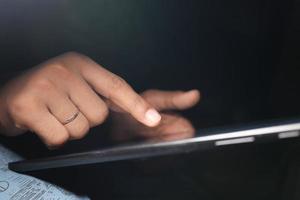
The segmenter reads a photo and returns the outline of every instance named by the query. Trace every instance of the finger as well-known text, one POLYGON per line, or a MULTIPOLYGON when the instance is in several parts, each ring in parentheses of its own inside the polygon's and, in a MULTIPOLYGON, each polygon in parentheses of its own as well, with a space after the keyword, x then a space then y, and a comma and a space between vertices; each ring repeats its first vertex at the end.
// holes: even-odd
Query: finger
POLYGON ((108 115, 108 109, 105 103, 90 87, 84 80, 77 79, 75 84, 74 80, 73 82, 73 87, 69 87, 69 94, 70 98, 83 114, 87 119, 89 123, 90 127, 93 127, 103 123, 107 117, 108 115))
POLYGON ((42 106, 35 109, 33 107, 30 114, 19 118, 22 118, 22 123, 30 130, 36 133, 46 145, 50 148, 52 148, 60 146, 64 144, 69 138, 69 134, 67 130, 49 111, 46 106, 42 106))
POLYGON ((70 139, 79 139, 86 135, 89 129, 89 124, 87 119, 86 118, 65 93, 57 92, 58 91, 54 91, 49 94, 52 98, 47 101, 46 100, 46 104, 51 113, 55 116, 58 121, 66 128, 70 136, 70 139), (67 121, 72 118, 72 117, 76 118, 69 122, 67 121))
POLYGON ((89 123, 86 117, 81 113, 79 113, 79 115, 71 122, 65 125, 70 135, 70 139, 73 140, 81 139, 82 138, 88 133, 89 129, 90 128, 89 123))
POLYGON ((125 111, 129 113, 137 120, 146 125, 151 127, 158 125, 161 118, 160 114, 153 108, 139 95, 121 78, 105 69, 101 67, 92 61, 89 61, 88 67, 81 67, 81 73, 86 81, 92 86, 95 91, 107 98, 117 105, 125 111))
POLYGON ((181 116, 172 114, 163 114, 161 125, 154 129, 148 129, 149 131, 150 132, 146 135, 150 137, 157 135, 156 136, 158 135, 163 136, 161 135, 167 136, 178 135, 182 134, 186 135, 185 134, 191 135, 195 133, 195 130, 193 126, 190 121, 181 116))
POLYGON ((146 138, 150 138, 154 137, 163 136, 182 135, 188 135, 192 136, 195 132, 195 130, 193 126, 190 121, 183 117, 179 115, 171 114, 162 114, 162 119, 160 124, 156 127, 145 127, 144 125, 140 124, 136 124, 136 122, 132 121, 127 121, 126 124, 122 124, 124 128, 121 130, 125 130, 123 131, 116 131, 118 135, 119 132, 118 138, 123 136, 128 137, 128 135, 123 134, 127 132, 132 135, 139 136, 146 138))
POLYGON ((5 126, 7 127, 1 126, 0 125, 0 129, 1 133, 2 133, 7 136, 16 136, 25 133, 27 129, 24 127, 16 127, 14 122, 10 115, 10 114, 5 111, 0 112, 0 114, 3 120, 2 123, 7 125, 5 126))
POLYGON ((194 136, 195 134, 195 130, 192 124, 186 119, 178 115, 176 115, 164 114, 160 126, 154 129, 149 129, 145 132, 143 133, 143 137, 149 140, 154 141, 169 141, 183 139, 190 138, 194 136))
POLYGON ((183 110, 192 107, 199 102, 200 98, 200 92, 197 90, 191 90, 186 92, 180 91, 169 91, 153 90, 149 90, 142 93, 143 97, 153 106, 158 110, 173 110, 171 109, 179 110, 183 110))

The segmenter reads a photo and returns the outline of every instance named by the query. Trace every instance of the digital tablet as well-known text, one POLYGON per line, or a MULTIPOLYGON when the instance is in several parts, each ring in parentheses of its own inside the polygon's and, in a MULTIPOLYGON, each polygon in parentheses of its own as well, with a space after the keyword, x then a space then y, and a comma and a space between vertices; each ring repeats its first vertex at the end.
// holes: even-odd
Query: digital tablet
POLYGON ((241 145, 246 143, 271 142, 299 137, 300 133, 300 117, 299 119, 272 121, 272 122, 248 125, 239 127, 229 128, 222 128, 203 130, 199 130, 195 135, 195 137, 181 140, 162 142, 150 142, 134 143, 96 150, 52 157, 42 158, 30 160, 26 160, 10 163, 9 164, 9 169, 19 172, 23 172, 40 170, 81 165, 92 164, 124 160, 144 158, 158 156, 174 154, 181 154, 213 148, 218 148, 222 146, 233 145, 241 145))

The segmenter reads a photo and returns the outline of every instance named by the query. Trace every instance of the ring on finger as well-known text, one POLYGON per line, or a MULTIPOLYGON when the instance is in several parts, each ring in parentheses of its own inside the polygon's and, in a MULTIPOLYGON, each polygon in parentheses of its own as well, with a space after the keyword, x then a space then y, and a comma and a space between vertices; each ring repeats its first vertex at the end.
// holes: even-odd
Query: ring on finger
POLYGON ((79 109, 78 111, 77 109, 76 113, 74 113, 71 117, 67 119, 63 122, 61 123, 64 125, 66 125, 70 123, 76 119, 80 113, 79 109))

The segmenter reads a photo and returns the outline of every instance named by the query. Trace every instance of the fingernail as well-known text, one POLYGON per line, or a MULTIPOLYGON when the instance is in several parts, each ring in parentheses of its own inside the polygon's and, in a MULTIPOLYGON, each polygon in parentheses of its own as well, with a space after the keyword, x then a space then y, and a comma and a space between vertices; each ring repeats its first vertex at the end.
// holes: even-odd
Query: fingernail
POLYGON ((147 125, 150 126, 154 126, 158 124, 161 119, 161 115, 154 109, 150 109, 145 113, 145 117, 147 121, 147 125))

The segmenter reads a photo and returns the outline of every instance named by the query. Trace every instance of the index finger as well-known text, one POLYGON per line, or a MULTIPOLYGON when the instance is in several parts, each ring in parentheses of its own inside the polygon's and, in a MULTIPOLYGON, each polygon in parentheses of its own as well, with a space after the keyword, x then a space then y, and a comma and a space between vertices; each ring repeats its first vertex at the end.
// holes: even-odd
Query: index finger
POLYGON ((107 70, 91 60, 87 60, 89 61, 83 65, 86 67, 81 67, 81 73, 83 77, 93 88, 96 92, 110 100, 121 108, 125 111, 131 114, 135 119, 148 126, 152 127, 158 125, 161 119, 160 114, 138 94, 137 94, 127 82, 120 77, 107 70))

